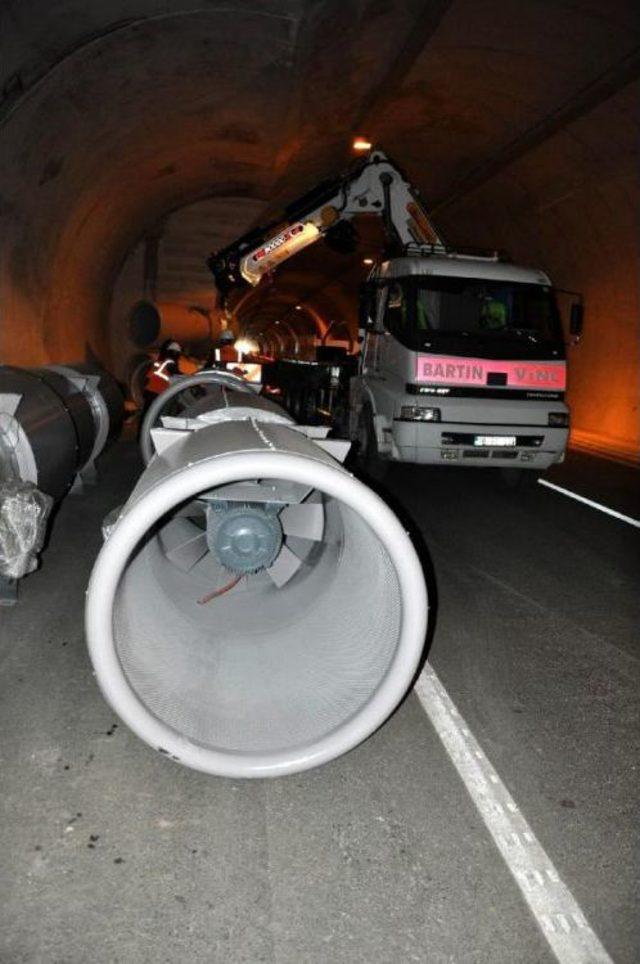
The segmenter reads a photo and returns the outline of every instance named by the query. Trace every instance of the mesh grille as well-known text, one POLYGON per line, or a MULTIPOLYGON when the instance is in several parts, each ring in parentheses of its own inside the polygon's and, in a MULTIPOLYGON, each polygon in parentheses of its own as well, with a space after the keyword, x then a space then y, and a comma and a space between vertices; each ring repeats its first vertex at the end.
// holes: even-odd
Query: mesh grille
POLYGON ((304 564, 288 586, 235 590, 203 607, 195 601, 207 585, 205 572, 180 573, 163 557, 157 537, 148 542, 131 562, 121 582, 113 616, 117 650, 127 678, 141 700, 157 717, 191 740, 209 748, 238 752, 273 752, 311 744, 346 722, 373 694, 384 677, 397 645, 400 629, 399 589, 395 569, 378 539, 355 512, 330 500, 327 504, 327 542, 314 557, 313 565, 304 564))

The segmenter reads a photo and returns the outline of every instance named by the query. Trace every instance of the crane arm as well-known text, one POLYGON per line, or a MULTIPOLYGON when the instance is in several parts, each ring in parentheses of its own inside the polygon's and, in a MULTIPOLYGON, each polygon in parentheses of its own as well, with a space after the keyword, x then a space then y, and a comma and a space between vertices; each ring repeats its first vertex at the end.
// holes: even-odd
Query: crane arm
POLYGON ((235 287, 245 284, 257 285, 263 276, 272 271, 281 263, 321 238, 338 225, 360 214, 376 214, 382 217, 388 246, 399 253, 412 243, 440 245, 440 241, 417 193, 399 169, 383 152, 375 150, 340 178, 324 182, 285 209, 285 218, 252 231, 210 257, 207 262, 216 280, 217 287, 224 296, 235 287))

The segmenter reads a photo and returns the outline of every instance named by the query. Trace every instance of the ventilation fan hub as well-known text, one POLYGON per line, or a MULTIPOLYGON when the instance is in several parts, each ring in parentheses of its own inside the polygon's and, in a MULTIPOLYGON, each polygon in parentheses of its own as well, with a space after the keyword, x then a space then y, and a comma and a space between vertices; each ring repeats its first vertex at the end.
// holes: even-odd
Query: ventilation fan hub
POLYGON ((275 513, 257 505, 237 506, 212 513, 213 517, 207 527, 207 536, 210 547, 224 567, 236 573, 252 573, 270 566, 280 551, 283 539, 283 532, 279 519, 275 513))

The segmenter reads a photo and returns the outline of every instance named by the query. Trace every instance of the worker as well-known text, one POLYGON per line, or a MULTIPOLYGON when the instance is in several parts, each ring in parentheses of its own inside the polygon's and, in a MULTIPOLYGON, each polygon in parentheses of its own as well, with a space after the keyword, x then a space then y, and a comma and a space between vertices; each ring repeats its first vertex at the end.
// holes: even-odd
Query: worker
POLYGON ((228 329, 224 329, 220 334, 216 342, 213 343, 203 366, 203 370, 219 368, 225 369, 228 362, 232 362, 237 361, 237 353, 233 347, 236 339, 232 331, 228 329))
POLYGON ((179 343, 169 339, 161 345, 156 359, 149 368, 146 378, 144 392, 144 412, 155 398, 169 386, 171 377, 178 374, 180 370, 179 364, 182 353, 182 349, 179 343))
POLYGON ((496 298, 486 297, 483 302, 480 317, 480 328, 486 330, 503 330, 507 325, 507 306, 501 301, 496 298))
POLYGON ((415 328, 420 332, 432 330, 431 318, 436 314, 434 310, 438 297, 437 293, 426 288, 418 287, 416 291, 415 312, 415 328))
POLYGON ((407 303, 402 286, 396 282, 389 287, 385 314, 385 327, 393 334, 398 334, 406 331, 407 323, 407 303))

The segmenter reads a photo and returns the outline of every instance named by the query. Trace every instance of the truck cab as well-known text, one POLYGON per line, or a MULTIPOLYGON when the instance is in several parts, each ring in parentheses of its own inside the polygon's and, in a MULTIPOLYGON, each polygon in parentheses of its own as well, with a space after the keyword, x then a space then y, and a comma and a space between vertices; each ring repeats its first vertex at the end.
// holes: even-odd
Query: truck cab
POLYGON ((416 249, 416 253, 388 260, 374 269, 362 293, 363 340, 359 370, 350 387, 350 435, 368 454, 383 460, 431 464, 452 464, 542 470, 563 459, 569 431, 569 410, 565 403, 566 369, 564 339, 555 295, 549 277, 541 271, 502 262, 497 256, 483 257, 416 249))

